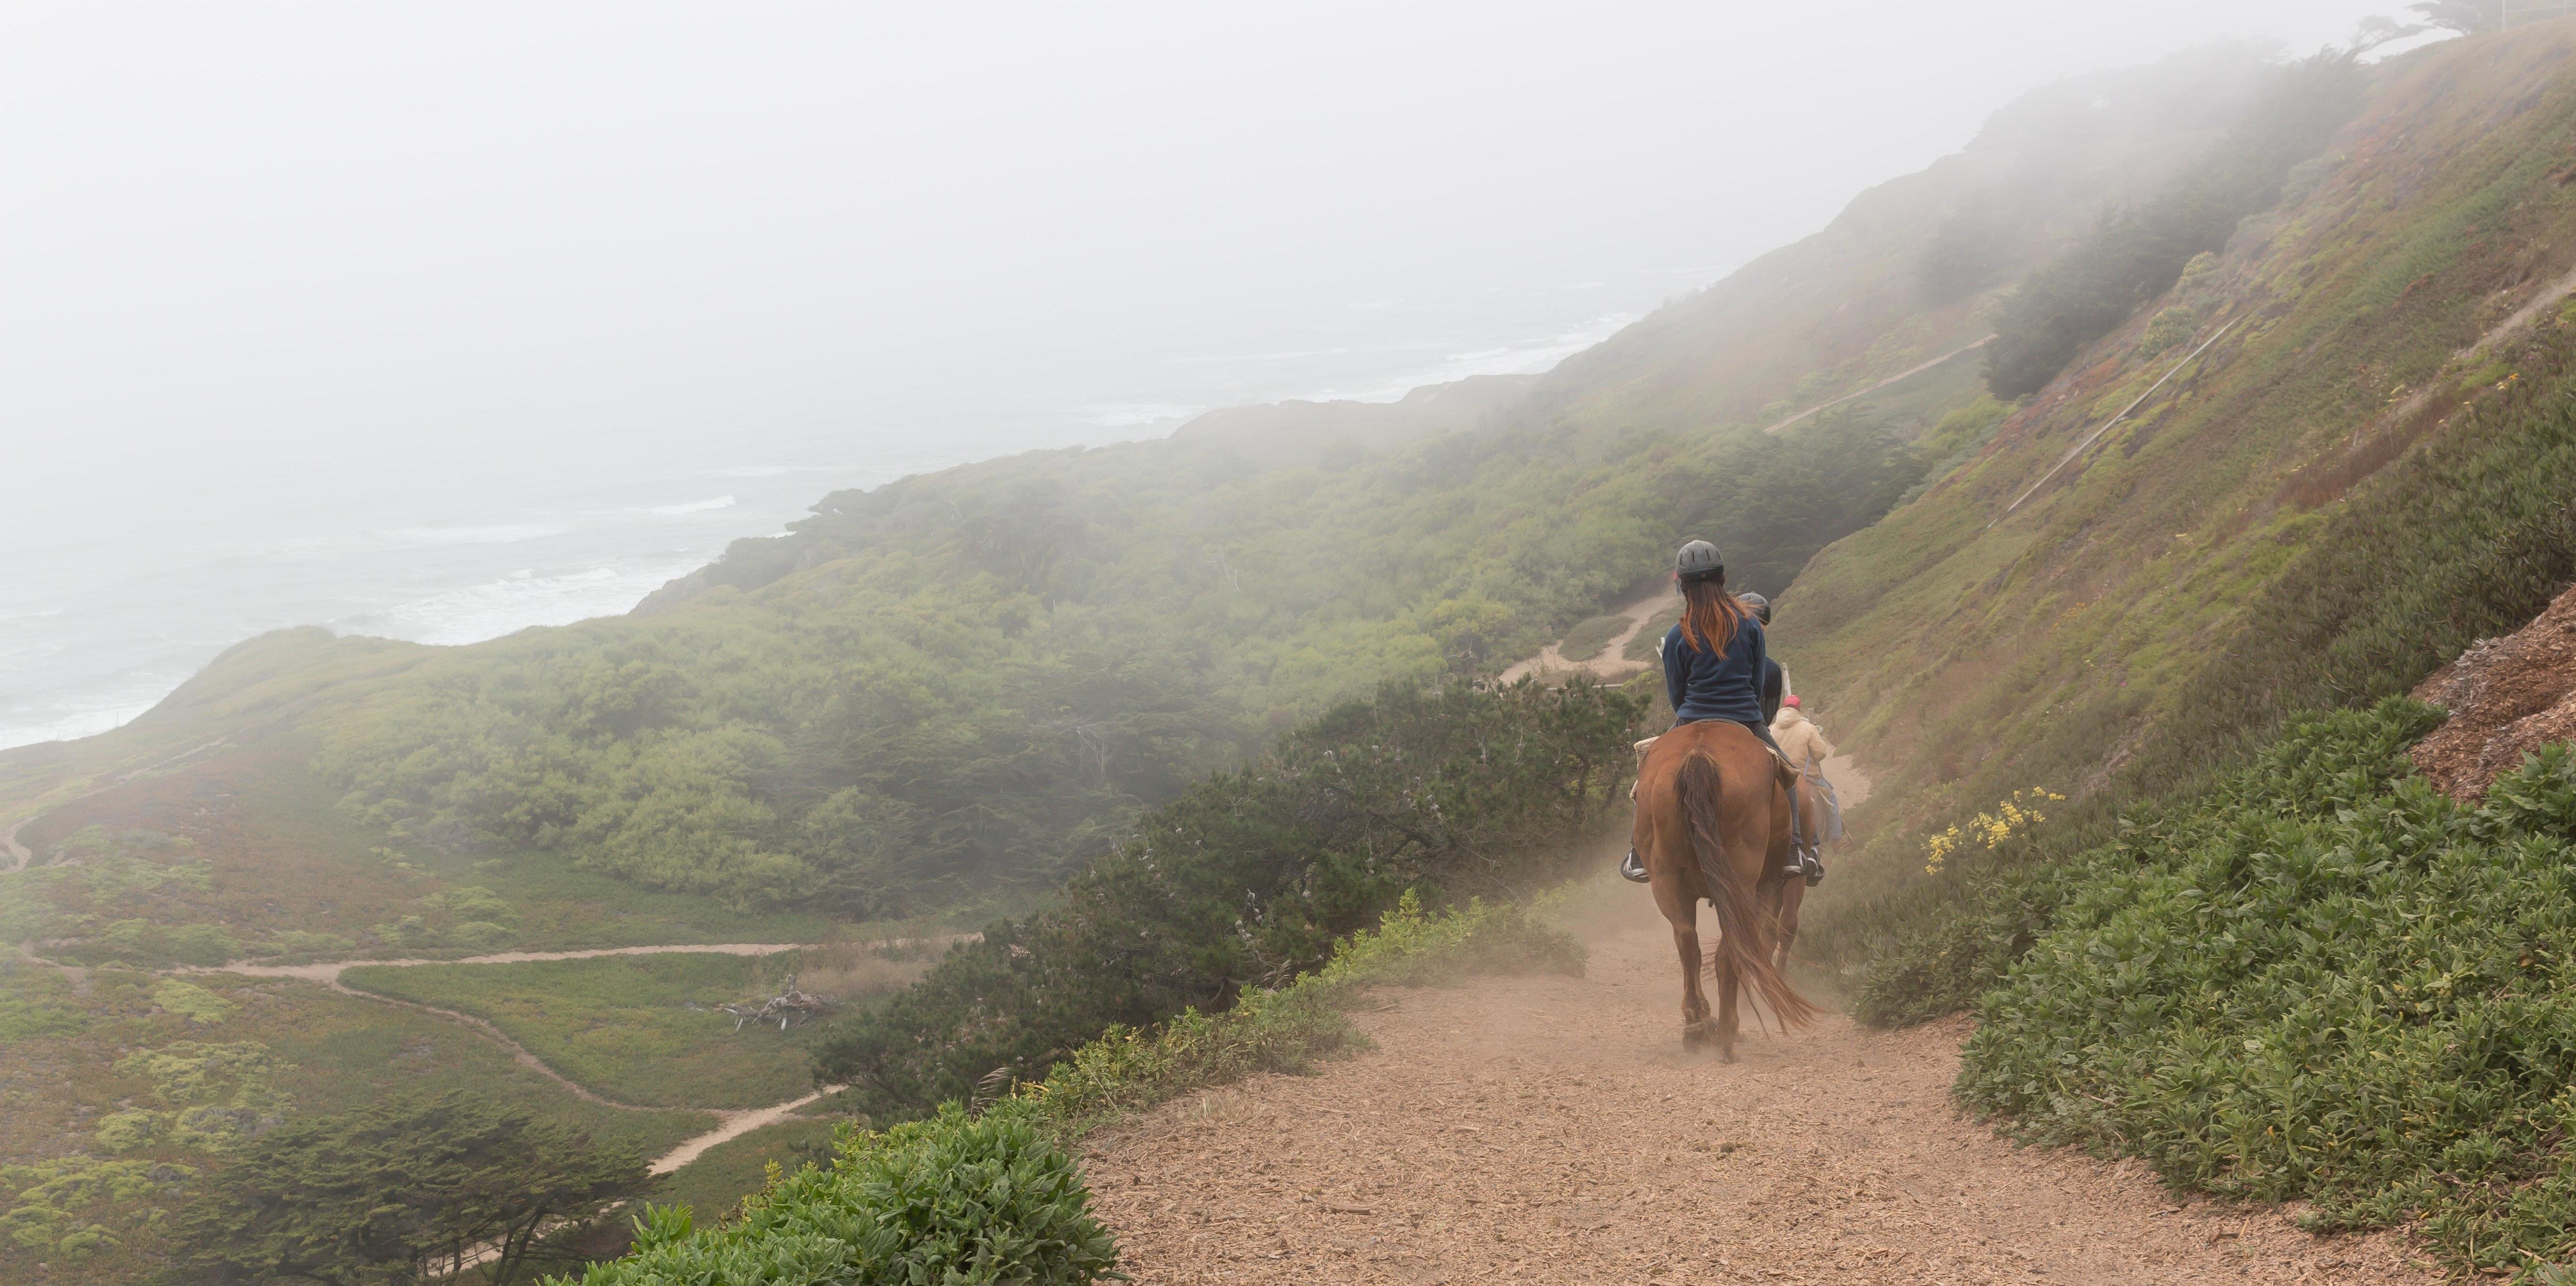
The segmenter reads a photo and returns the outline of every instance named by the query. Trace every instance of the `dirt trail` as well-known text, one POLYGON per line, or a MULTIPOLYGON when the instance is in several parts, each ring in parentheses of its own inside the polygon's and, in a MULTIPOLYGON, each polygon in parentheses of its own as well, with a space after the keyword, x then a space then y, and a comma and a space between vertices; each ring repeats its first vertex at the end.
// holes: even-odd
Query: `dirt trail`
MULTIPOLYGON (((47 807, 44 812, 51 812, 96 796, 145 774, 226 744, 231 737, 226 735, 112 777, 107 784, 47 807)), ((26 869, 32 862, 34 854, 19 841, 18 836, 23 827, 44 814, 40 813, 17 821, 0 834, 0 855, 10 860, 5 872, 12 873, 26 869)))
POLYGON ((1674 590, 1663 588, 1620 609, 1617 614, 1627 617, 1628 625, 1594 656, 1570 660, 1562 656, 1557 644, 1548 645, 1539 656, 1517 663, 1504 671, 1500 681, 1507 685, 1533 673, 1541 679, 1585 671, 1610 684, 1624 682, 1651 667, 1624 659, 1624 650, 1656 612, 1675 601, 1674 590))
POLYGON ((1764 434, 1776 434, 1806 418, 1843 403, 1875 392, 1937 367, 1957 357, 1982 348, 1997 336, 1990 334, 1981 339, 1879 381, 1861 390, 1838 397, 1796 413, 1765 428, 1764 434))
MULTIPOLYGON (((261 965, 245 959, 216 966, 181 966, 170 973, 222 973, 263 977, 292 977, 339 987, 340 976, 346 969, 364 967, 415 967, 428 965, 521 963, 654 954, 722 954, 754 957, 788 951, 816 949, 817 944, 689 944, 558 951, 514 951, 451 959, 404 958, 343 960, 292 965, 261 965)), ((887 946, 910 945, 910 940, 895 940, 887 946)))
POLYGON ((1595 940, 1589 978, 1484 979, 1462 990, 1388 990, 1385 1008, 1360 1018, 1380 1048, 1309 1077, 1268 1076, 1175 1103, 1091 1142, 1088 1169, 1102 1217, 1118 1234, 1138 1283, 1831 1282, 2384 1282, 2441 1280, 2392 1236, 2318 1238, 2297 1230, 2283 1211, 2177 1200, 2134 1163, 2101 1164, 2069 1151, 2018 1148, 1956 1113, 1947 1097, 1964 1020, 1886 1034, 1834 1017, 1796 1036, 1750 1036, 1733 1067, 1680 1051, 1677 978, 1669 935, 1639 892, 1595 940))
POLYGON ((650 1172, 657 1175, 673 1173, 714 1147, 788 1118, 801 1109, 847 1087, 834 1084, 789 1102, 753 1109, 715 1110, 721 1122, 716 1128, 686 1140, 651 1163, 650 1172))

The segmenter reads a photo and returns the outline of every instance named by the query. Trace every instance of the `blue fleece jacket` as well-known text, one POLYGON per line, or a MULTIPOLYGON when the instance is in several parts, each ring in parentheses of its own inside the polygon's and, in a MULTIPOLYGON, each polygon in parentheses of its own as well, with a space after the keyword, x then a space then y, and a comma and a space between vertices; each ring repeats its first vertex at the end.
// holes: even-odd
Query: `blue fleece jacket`
POLYGON ((1690 647, 1677 624, 1664 639, 1662 655, 1668 697, 1678 724, 1713 719, 1739 722, 1758 728, 1764 727, 1761 687, 1768 661, 1763 626, 1749 616, 1739 622, 1733 639, 1722 655, 1690 647))

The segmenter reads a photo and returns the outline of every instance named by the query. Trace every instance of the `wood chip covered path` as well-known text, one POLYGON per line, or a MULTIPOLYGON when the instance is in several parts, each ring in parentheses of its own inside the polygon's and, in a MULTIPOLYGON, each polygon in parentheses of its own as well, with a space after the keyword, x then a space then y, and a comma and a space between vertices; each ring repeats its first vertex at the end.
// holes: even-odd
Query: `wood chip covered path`
POLYGON ((2285 1210, 2178 1200, 2134 1163, 2100 1164, 2072 1151, 2019 1148, 1953 1110, 1948 1097, 1962 1021, 1888 1034, 1835 1017, 1794 1037, 1749 1037, 1737 1066, 1681 1053, 1671 939, 1639 893, 1595 939, 1589 978, 1481 979, 1459 990, 1390 989, 1360 1021, 1380 1047, 1309 1077, 1268 1076, 1180 1100, 1090 1141, 1087 1163, 1100 1215, 1119 1234, 1128 1270, 1139 1283, 1833 1282, 1925 1283, 2428 1282, 2440 1280, 2398 1236, 2316 1238, 2296 1229, 2285 1210))

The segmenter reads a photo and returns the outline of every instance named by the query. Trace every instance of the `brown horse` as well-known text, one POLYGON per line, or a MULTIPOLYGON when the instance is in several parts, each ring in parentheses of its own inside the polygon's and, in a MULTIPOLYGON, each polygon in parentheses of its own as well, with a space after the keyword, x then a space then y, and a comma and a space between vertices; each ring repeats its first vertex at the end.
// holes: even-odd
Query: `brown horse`
POLYGON ((1647 868, 1657 905, 1672 926, 1684 978, 1683 1017, 1686 1049, 1715 1041, 1722 1060, 1732 1062, 1739 1028, 1738 991, 1750 990, 1783 1025, 1804 1025, 1818 1013, 1783 978, 1771 947, 1775 896, 1788 879, 1782 871, 1789 859, 1788 770, 1750 730, 1730 721, 1712 720, 1683 724, 1657 739, 1640 768, 1633 842, 1647 868), (1703 960, 1697 926, 1697 905, 1704 898, 1714 906, 1720 945, 1703 960), (1712 964, 1716 975, 1720 1002, 1714 1022, 1700 981, 1702 969, 1712 964))
MULTIPOLYGON (((1799 931, 1801 907, 1808 885, 1801 876, 1780 879, 1770 898, 1775 924, 1774 937, 1774 967, 1785 973, 1799 931)), ((1811 846, 1821 843, 1826 827, 1828 808, 1819 790, 1801 774, 1799 785, 1799 818, 1807 841, 1811 846)))

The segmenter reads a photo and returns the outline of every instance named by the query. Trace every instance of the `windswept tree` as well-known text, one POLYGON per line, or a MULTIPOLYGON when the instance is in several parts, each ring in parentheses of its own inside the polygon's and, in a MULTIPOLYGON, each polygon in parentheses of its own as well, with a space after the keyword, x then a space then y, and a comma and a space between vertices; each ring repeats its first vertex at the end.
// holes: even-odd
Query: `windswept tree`
POLYGON ((199 1286, 308 1282, 332 1286, 397 1286, 454 1281, 470 1271, 495 1286, 514 1282, 536 1258, 543 1233, 596 1219, 611 1206, 649 1192, 656 1183, 643 1158, 623 1149, 597 1149, 582 1131, 537 1118, 523 1109, 485 1104, 457 1091, 442 1096, 401 1098, 276 1130, 245 1145, 239 1158, 212 1177, 173 1223, 171 1242, 181 1248, 162 1280, 199 1286))
POLYGON ((2422 17, 2427 25, 2473 34, 2501 29, 2503 25, 2507 0, 2428 0, 2408 6, 2422 17))

